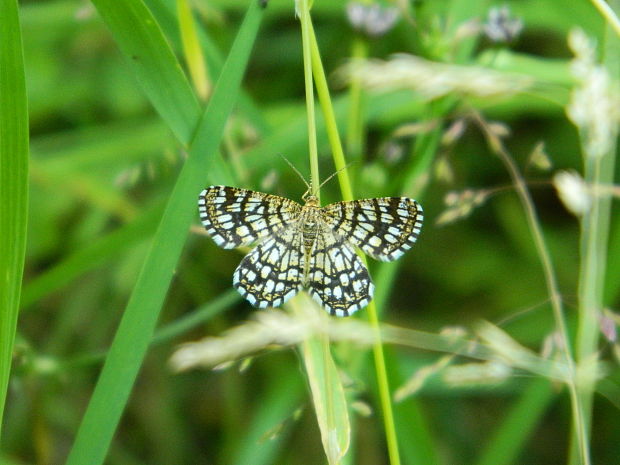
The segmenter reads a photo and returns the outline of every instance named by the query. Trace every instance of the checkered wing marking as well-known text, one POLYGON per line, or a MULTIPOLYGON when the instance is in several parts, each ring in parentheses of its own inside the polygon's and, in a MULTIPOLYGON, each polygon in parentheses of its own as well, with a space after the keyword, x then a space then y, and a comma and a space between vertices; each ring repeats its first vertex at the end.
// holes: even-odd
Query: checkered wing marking
POLYGON ((296 230, 293 225, 282 230, 277 234, 266 239, 262 242, 243 259, 235 271, 233 277, 233 285, 251 304, 259 308, 276 307, 281 305, 300 291, 303 286, 304 263, 302 241, 302 234, 296 230))
POLYGON ((318 235, 310 264, 308 284, 310 295, 332 315, 341 316, 347 316, 364 307, 373 299, 374 286, 366 268, 352 247, 326 227, 324 232, 318 235))
POLYGON ((249 190, 224 186, 212 186, 200 192, 199 201, 199 212, 202 223, 209 234, 218 245, 224 248, 232 248, 253 243, 259 239, 275 233, 298 217, 302 207, 294 201, 281 197, 249 190))
POLYGON ((420 233, 423 217, 422 207, 415 200, 404 197, 383 197, 385 198, 366 199, 330 204, 323 208, 324 221, 339 235, 360 248, 365 253, 375 259, 383 261, 392 261, 400 257, 406 250, 410 249, 420 233))

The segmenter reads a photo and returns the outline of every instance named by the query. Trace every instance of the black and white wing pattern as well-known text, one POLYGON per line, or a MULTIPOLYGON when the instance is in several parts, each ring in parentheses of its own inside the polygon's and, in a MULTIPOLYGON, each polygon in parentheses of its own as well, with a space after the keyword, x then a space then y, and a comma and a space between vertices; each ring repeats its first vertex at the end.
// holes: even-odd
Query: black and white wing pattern
POLYGON ((357 246, 365 253, 375 259, 382 261, 393 261, 400 257, 406 250, 410 249, 420 233, 423 219, 423 213, 422 208, 418 202, 412 199, 404 197, 385 197, 379 198, 340 202, 325 206, 322 210, 325 223, 338 235, 357 246))
POLYGON ((208 233, 219 246, 227 249, 250 244, 261 238, 274 234, 299 216, 302 208, 298 203, 282 197, 244 189, 225 186, 211 186, 201 192, 199 196, 199 212, 201 221, 208 233))
POLYGON ((277 234, 265 239, 253 250, 245 256, 235 271, 233 277, 233 285, 251 304, 259 308, 276 307, 281 305, 300 291, 303 286, 304 272, 303 236, 295 227, 286 227, 277 234))
POLYGON ((356 246, 373 258, 384 261, 395 260, 412 246, 420 232, 423 218, 421 206, 414 200, 407 198, 380 198, 334 203, 321 209, 316 196, 308 195, 304 206, 286 198, 238 188, 222 186, 211 186, 201 192, 199 199, 200 218, 207 231, 218 245, 224 248, 233 248, 259 241, 256 248, 246 255, 234 272, 233 285, 252 305, 261 308, 280 306, 306 286, 311 296, 332 315, 347 316, 366 306, 373 299, 374 285, 365 266, 352 246, 356 246))
POLYGON ((345 242, 343 238, 336 235, 330 229, 325 229, 322 233, 317 235, 315 247, 311 256, 307 283, 311 297, 327 310, 331 315, 342 316, 347 316, 366 306, 372 299, 374 291, 374 286, 366 268, 352 247, 345 242))

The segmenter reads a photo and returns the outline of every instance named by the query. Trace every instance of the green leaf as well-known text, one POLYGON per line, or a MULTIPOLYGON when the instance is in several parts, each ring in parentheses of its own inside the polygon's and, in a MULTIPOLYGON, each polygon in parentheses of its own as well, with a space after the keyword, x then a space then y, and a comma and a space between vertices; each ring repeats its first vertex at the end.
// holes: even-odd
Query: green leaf
MULTIPOLYGON (((174 7, 174 2, 169 0, 146 0, 145 2, 159 22, 164 32, 174 47, 179 49, 183 46, 178 25, 180 22, 176 15, 177 11, 174 7)), ((199 21, 196 25, 197 33, 207 65, 210 79, 215 81, 221 71, 224 60, 218 47, 214 40, 208 36, 208 31, 199 21)), ((260 132, 268 132, 269 127, 264 119, 262 112, 252 100, 247 91, 242 90, 237 104, 241 113, 247 117, 260 132)), ((271 4, 269 9, 271 12, 271 4)))
POLYGON ((191 8, 187 0, 177 0, 177 5, 179 21, 185 58, 193 84, 200 97, 205 100, 209 95, 211 84, 208 75, 202 49, 199 42, 196 27, 191 8))
POLYGON ((349 447, 351 430, 344 390, 335 364, 329 348, 329 341, 323 341, 328 336, 324 335, 320 337, 311 337, 302 344, 302 354, 311 389, 316 415, 320 430, 324 450, 330 464, 338 464, 347 452, 349 447))
MULTIPOLYGON (((349 450, 351 431, 351 426, 349 421, 348 410, 341 379, 331 354, 329 338, 325 330, 321 335, 308 337, 301 345, 303 359, 311 390, 312 398, 319 427, 324 450, 330 465, 338 464, 349 450)), ((320 308, 315 305, 306 294, 301 294, 289 304, 297 314, 315 311, 320 313, 321 324, 329 325, 329 320, 320 308)))
POLYGON ((25 254, 28 199, 28 158, 29 154, 28 141, 28 118, 21 34, 16 0, 0 0, 0 81, 0 422, 3 415, 12 359, 18 312, 25 254))
MULTIPOLYGON (((233 107, 262 16, 262 11, 256 2, 252 2, 237 36, 208 106, 200 122, 187 159, 172 193, 116 334, 93 395, 81 424, 67 464, 102 464, 150 341, 190 225, 196 214, 196 198, 206 180, 213 182, 224 182, 229 180, 225 173, 214 171, 213 165, 227 118, 233 107)), ((97 1, 96 7, 116 10, 116 4, 97 1)), ((134 25, 133 30, 148 33, 152 28, 134 25)), ((142 21, 152 21, 152 17, 139 16, 132 19, 142 21)), ((157 55, 152 51, 144 55, 157 55)), ((142 41, 146 45, 157 45, 142 41)), ((121 34, 119 40, 126 40, 121 34)))

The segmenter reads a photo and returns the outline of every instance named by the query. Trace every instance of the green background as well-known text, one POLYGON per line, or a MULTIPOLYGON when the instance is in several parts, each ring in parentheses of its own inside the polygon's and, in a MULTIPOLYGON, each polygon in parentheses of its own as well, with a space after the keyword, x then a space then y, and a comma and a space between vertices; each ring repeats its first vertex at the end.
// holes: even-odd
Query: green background
MULTIPOLYGON (((145 357, 104 463, 114 464, 269 464, 326 463, 307 383, 296 350, 265 350, 244 370, 171 372, 167 360, 179 343, 220 334, 256 313, 231 287, 232 273, 243 255, 221 249, 193 227, 187 235, 184 220, 198 226, 197 208, 185 200, 181 177, 204 184, 231 183, 299 200, 306 187, 279 155, 309 176, 300 27, 291 1, 273 0, 265 12, 255 11, 255 24, 247 23, 228 68, 231 76, 197 127, 205 104, 188 94, 189 82, 177 79, 185 70, 174 1, 144 1, 184 69, 177 68, 159 44, 159 28, 144 30, 144 44, 113 2, 22 1, 20 7, 30 130, 29 207, 24 282, 3 425, 0 462, 10 464, 59 464, 67 460, 108 350, 127 304, 145 311, 145 325, 155 325, 159 303, 149 314, 148 299, 166 295, 167 278, 149 280, 147 268, 174 272, 155 331, 155 341, 145 357), (239 96, 233 81, 242 77, 244 53, 250 58, 239 96), (229 106, 234 109, 222 137, 221 158, 216 149, 229 106), (251 34, 263 15, 256 42, 251 34)), ((518 197, 510 187, 510 177, 471 120, 457 143, 435 147, 428 133, 396 138, 393 132, 403 124, 441 117, 440 135, 470 107, 511 128, 505 142, 530 187, 556 271, 570 329, 576 328, 580 223, 561 204, 549 180, 557 169, 582 169, 579 134, 564 113, 572 84, 567 34, 576 25, 604 45, 604 20, 588 1, 526 0, 507 2, 524 24, 523 34, 508 48, 478 39, 469 55, 452 35, 467 20, 484 19, 493 1, 416 2, 415 21, 402 20, 385 36, 366 41, 369 57, 386 58, 394 53, 410 53, 437 61, 482 64, 531 76, 545 84, 525 94, 497 99, 456 99, 450 112, 440 112, 446 101, 424 102, 411 91, 364 96, 365 149, 350 168, 356 197, 400 195, 407 180, 425 178, 428 184, 415 192, 426 213, 419 243, 396 264, 369 266, 378 286, 382 322, 435 333, 450 325, 471 328, 481 319, 497 324, 519 342, 538 353, 555 326, 538 257, 518 197), (434 222, 445 209, 444 196, 452 190, 496 188, 500 190, 463 220, 443 226, 434 222), (541 140, 554 166, 550 172, 528 166, 529 154, 541 140), (450 167, 450 180, 438 176, 439 160, 450 167), (424 144, 431 144, 432 163, 422 161, 424 144), (397 160, 387 155, 388 147, 401 153, 397 160)), ((517 370, 505 382, 454 387, 434 375, 416 396, 394 406, 403 463, 482 464, 565 464, 570 448, 571 409, 565 388, 517 370)), ((372 362, 367 348, 348 346, 335 351, 336 364, 349 378, 345 385, 348 399, 369 404, 371 416, 352 414, 353 440, 349 464, 388 464, 372 362), (361 351, 355 367, 348 366, 351 350, 361 351)), ((594 400, 591 448, 593 464, 615 464, 620 456, 619 369, 612 345, 601 339, 600 354, 608 374, 594 400)), ((216 79, 237 35, 249 1, 196 1, 194 10, 211 79, 216 79)), ((314 0, 312 15, 325 69, 330 75, 350 57, 355 34, 346 20, 343 1, 314 0)), ((389 346, 388 365, 393 390, 418 369, 436 362, 443 354, 389 346)), ((604 306, 618 308, 620 252, 617 215, 612 214, 604 306)), ((128 352, 145 350, 151 334, 127 332, 119 356, 120 370, 128 352)), ((330 80, 341 131, 345 134, 348 89, 330 80)), ((320 165, 323 178, 334 172, 323 127, 319 124, 320 165)), ((322 188, 322 203, 340 200, 335 179, 322 188)), ((74 451, 73 463, 87 463, 90 450, 74 451)), ((92 417, 92 438, 97 438, 98 415, 106 416, 104 407, 92 417)), ((126 9, 143 18, 142 3, 131 1, 126 9)), ((199 191, 185 187, 192 203, 199 191)), ((142 315, 136 313, 131 324, 140 327, 142 315)))

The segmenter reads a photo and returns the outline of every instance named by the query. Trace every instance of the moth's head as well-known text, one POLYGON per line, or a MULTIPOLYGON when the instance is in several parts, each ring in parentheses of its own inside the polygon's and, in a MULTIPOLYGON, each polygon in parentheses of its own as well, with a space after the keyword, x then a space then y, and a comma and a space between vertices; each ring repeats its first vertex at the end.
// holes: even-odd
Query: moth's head
POLYGON ((306 192, 302 197, 302 199, 305 203, 306 206, 319 206, 319 204, 318 197, 310 192, 306 192))

